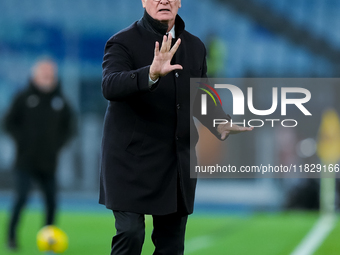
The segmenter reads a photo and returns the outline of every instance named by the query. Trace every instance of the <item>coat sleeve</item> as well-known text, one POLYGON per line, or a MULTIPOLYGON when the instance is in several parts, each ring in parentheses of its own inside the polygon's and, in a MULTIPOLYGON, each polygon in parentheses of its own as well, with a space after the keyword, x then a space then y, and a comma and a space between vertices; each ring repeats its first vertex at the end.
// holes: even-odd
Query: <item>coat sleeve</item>
MULTIPOLYGON (((146 66, 135 70, 132 55, 124 45, 118 42, 109 42, 106 44, 102 67, 103 68, 102 79, 102 93, 107 100, 114 101, 120 101, 126 99, 127 97, 150 92, 149 83, 149 70, 150 66, 146 66)), ((157 85, 155 83, 154 89, 157 85)))
POLYGON ((23 132, 22 131, 23 126, 22 123, 22 118, 24 113, 23 110, 22 103, 23 105, 23 100, 22 96, 18 95, 14 100, 11 106, 4 119, 4 127, 5 131, 9 133, 16 141, 20 141, 23 132))
MULTIPOLYGON (((225 119, 229 121, 231 120, 231 119, 230 115, 225 113, 219 101, 220 100, 216 100, 216 106, 215 103, 211 98, 212 97, 207 97, 207 115, 202 115, 201 112, 201 95, 206 93, 203 90, 199 89, 201 86, 198 89, 195 99, 194 103, 193 112, 194 117, 196 117, 203 125, 209 129, 211 133, 215 135, 220 141, 221 139, 222 141, 221 136, 217 130, 217 129, 218 128, 213 126, 213 120, 216 119, 225 119)), ((206 54, 204 54, 203 67, 201 77, 206 79, 207 81, 207 75, 206 54)), ((204 89, 209 90, 211 94, 215 94, 209 89, 210 88, 204 87, 204 89)))
POLYGON ((59 137, 58 142, 59 140, 58 146, 58 150, 68 142, 76 133, 77 128, 75 115, 71 107, 67 101, 66 100, 64 96, 63 97, 63 98, 65 102, 65 106, 62 111, 61 114, 61 118, 59 124, 59 137))

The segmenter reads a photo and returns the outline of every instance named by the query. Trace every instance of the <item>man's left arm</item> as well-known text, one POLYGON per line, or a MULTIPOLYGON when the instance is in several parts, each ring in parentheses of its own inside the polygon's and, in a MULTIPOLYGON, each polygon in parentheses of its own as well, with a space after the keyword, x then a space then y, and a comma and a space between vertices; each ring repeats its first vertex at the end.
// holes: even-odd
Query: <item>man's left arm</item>
MULTIPOLYGON (((193 115, 205 126, 209 129, 211 133, 215 135, 219 140, 224 140, 231 134, 237 134, 241 132, 251 131, 253 128, 246 127, 242 127, 237 125, 231 125, 231 119, 230 115, 225 113, 217 99, 216 105, 211 97, 207 97, 207 109, 208 113, 205 115, 201 115, 201 95, 205 93, 204 91, 198 88, 197 94, 195 98, 193 111, 193 115), (225 124, 220 124, 214 127, 214 119, 223 119, 229 121, 225 124)), ((206 51, 205 48, 202 72, 201 77, 203 78, 207 78, 206 51)), ((209 90, 213 94, 209 88, 203 88, 209 90)))
POLYGON ((64 106, 60 113, 61 114, 59 124, 59 130, 58 149, 61 149, 76 133, 76 121, 75 114, 69 103, 67 101, 63 95, 64 105, 64 106))

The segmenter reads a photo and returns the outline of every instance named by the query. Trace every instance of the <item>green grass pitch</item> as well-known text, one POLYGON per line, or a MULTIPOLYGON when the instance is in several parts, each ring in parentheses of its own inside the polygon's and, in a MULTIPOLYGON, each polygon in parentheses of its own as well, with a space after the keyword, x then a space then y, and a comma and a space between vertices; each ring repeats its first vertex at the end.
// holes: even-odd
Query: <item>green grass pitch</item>
MULTIPOLYGON (((256 214, 245 216, 210 214, 195 214, 189 217, 186 236, 186 255, 204 255, 208 254, 221 255, 286 255, 290 254, 312 227, 318 217, 317 213, 290 212, 288 213, 256 214)), ((64 255, 94 255, 109 254, 111 238, 114 233, 114 221, 111 213, 81 212, 74 212, 62 211, 58 216, 58 226, 66 232, 69 238, 69 247, 64 255)), ((35 241, 36 235, 41 226, 43 219, 40 212, 31 210, 24 213, 21 223, 19 233, 21 250, 14 254, 23 255, 35 255, 42 254, 37 250, 35 241)), ((315 254, 320 255, 331 255, 340 254, 340 224, 338 224, 315 254)), ((0 255, 14 255, 7 250, 5 244, 5 234, 8 215, 3 209, 0 213, 0 255)), ((152 217, 146 216, 146 237, 142 255, 149 255, 153 253, 153 247, 150 237, 152 229, 152 217)))

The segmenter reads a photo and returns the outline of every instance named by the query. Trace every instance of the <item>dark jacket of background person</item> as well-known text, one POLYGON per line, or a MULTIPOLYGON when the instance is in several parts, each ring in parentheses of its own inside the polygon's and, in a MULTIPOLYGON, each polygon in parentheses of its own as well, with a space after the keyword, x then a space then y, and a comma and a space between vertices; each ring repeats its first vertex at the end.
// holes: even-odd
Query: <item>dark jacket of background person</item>
MULTIPOLYGON (((183 66, 183 70, 176 70, 159 79, 155 89, 149 89, 149 67, 153 60, 155 41, 161 42, 167 28, 153 24, 153 19, 146 13, 142 19, 111 37, 106 44, 103 65, 103 72, 102 91, 105 98, 109 101, 105 118, 102 146, 100 203, 105 204, 108 209, 155 215, 163 215, 172 213, 177 211, 178 197, 182 197, 184 204, 184 213, 189 214, 193 212, 196 179, 190 179, 190 124, 194 124, 191 115, 193 105, 191 103, 196 95, 190 95, 190 77, 206 77, 205 47, 199 39, 184 30, 184 21, 177 15, 175 23, 175 38, 181 38, 181 44, 172 60, 172 64, 179 64, 183 66)), ((211 126, 213 118, 228 118, 220 106, 210 108, 212 113, 206 118, 198 117, 202 123, 211 126)), ((197 129, 191 131, 193 135, 191 147, 195 146, 198 139, 197 129)), ((217 131, 211 127, 212 132, 218 137, 217 131)))
POLYGON ((64 96, 61 91, 59 83, 54 90, 50 92, 42 92, 38 89, 30 82, 29 86, 23 91, 17 95, 5 119, 5 128, 13 137, 17 146, 17 153, 16 168, 21 170, 30 169, 35 171, 54 174, 56 168, 56 164, 58 153, 61 148, 70 136, 73 128, 71 123, 72 115, 70 107, 66 101, 64 96))

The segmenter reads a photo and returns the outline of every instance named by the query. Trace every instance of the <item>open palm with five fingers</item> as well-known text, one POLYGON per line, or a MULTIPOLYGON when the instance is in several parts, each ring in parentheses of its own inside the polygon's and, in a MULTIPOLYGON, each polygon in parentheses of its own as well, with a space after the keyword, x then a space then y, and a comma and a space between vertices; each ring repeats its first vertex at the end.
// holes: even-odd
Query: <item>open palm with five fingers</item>
POLYGON ((161 48, 160 47, 159 42, 156 41, 155 45, 154 58, 152 64, 151 64, 149 73, 152 80, 155 81, 160 77, 162 77, 166 75, 170 72, 177 69, 183 69, 182 65, 177 64, 175 65, 171 65, 171 62, 172 58, 176 52, 181 42, 181 38, 180 40, 179 38, 171 49, 172 36, 170 32, 168 36, 168 37, 164 35, 162 43, 161 48))

